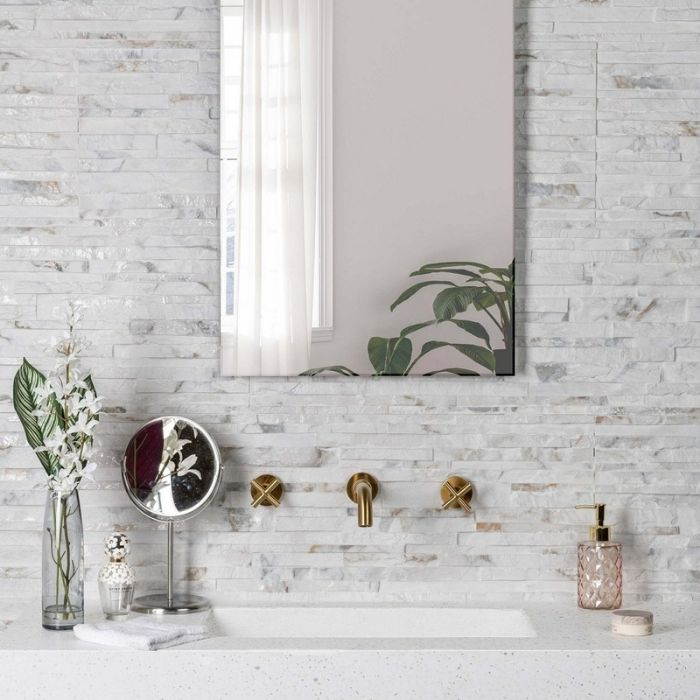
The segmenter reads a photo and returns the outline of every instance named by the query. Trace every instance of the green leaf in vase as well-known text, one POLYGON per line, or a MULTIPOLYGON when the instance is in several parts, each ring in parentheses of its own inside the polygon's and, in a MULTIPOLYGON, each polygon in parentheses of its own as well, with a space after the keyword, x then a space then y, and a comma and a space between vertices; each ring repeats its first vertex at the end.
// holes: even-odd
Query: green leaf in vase
MULTIPOLYGON (((44 439, 52 434, 59 424, 59 420, 56 411, 43 418, 37 418, 33 412, 38 408, 35 396, 34 390, 45 383, 46 377, 25 359, 16 374, 13 383, 13 405, 23 427, 28 444, 34 449, 44 446, 44 439)), ((50 475, 57 471, 58 465, 56 458, 50 453, 43 451, 36 454, 46 473, 50 475)))

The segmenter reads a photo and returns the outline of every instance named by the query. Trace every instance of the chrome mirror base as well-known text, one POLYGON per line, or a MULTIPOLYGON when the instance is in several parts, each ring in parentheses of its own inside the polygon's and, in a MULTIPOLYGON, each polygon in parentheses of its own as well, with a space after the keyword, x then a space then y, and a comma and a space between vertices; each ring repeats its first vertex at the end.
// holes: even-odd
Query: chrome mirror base
POLYGON ((135 599, 131 607, 131 611, 137 613, 159 615, 177 615, 208 611, 211 607, 210 602, 205 598, 200 596, 184 594, 177 594, 170 598, 166 593, 158 593, 142 596, 135 599))

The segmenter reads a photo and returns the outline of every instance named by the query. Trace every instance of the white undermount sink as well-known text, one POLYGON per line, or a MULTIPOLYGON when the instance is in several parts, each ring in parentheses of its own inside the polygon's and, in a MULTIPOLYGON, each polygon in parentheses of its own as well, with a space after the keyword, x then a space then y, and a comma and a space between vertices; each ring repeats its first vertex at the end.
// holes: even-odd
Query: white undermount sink
POLYGON ((428 607, 354 607, 262 607, 214 608, 214 618, 223 634, 237 639, 256 638, 279 639, 300 638, 306 639, 391 638, 417 639, 492 638, 520 638, 537 636, 530 620, 524 611, 515 609, 495 609, 428 607))

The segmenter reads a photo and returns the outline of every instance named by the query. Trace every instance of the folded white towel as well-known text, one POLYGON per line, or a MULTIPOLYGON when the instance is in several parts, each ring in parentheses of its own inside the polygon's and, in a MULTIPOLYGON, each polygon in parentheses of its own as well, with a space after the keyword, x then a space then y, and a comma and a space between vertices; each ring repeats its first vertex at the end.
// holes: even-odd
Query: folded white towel
POLYGON ((207 627, 200 625, 178 625, 167 623, 161 623, 136 618, 123 622, 117 623, 109 622, 93 624, 78 624, 73 629, 76 638, 92 643, 143 650, 156 650, 201 640, 207 637, 207 627))

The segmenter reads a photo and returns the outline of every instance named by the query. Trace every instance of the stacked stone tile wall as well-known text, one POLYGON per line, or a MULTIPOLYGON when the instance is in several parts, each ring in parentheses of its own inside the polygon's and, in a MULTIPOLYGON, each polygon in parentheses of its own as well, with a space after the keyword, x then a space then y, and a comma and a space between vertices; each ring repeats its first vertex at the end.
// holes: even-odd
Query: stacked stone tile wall
POLYGON ((83 492, 88 594, 93 595, 104 535, 113 527, 126 528, 133 540, 132 560, 143 588, 165 577, 165 532, 133 510, 120 485, 118 458, 139 424, 158 414, 185 414, 208 427, 222 447, 226 472, 219 498, 203 515, 179 527, 177 575, 181 585, 229 600, 278 599, 317 601, 371 599, 482 600, 574 599, 576 571, 575 542, 585 536, 589 513, 572 510, 577 502, 605 501, 625 553, 626 599, 690 599, 700 597, 700 211, 700 0, 520 0, 516 10, 518 340, 516 377, 492 379, 222 379, 218 373, 218 7, 213 0, 94 2, 18 2, 0 8, 0 597, 36 598, 40 587, 40 549, 44 496, 40 471, 11 410, 11 378, 23 354, 43 365, 42 346, 61 329, 60 314, 67 299, 78 297, 88 305, 85 328, 93 343, 87 359, 108 408, 100 432, 99 473, 83 492), (344 492, 346 478, 358 469, 373 472, 383 484, 373 529, 359 530, 344 492), (452 472, 472 479, 476 492, 473 516, 439 510, 439 483, 452 472), (251 510, 247 482, 264 471, 278 475, 287 485, 283 507, 251 510))

